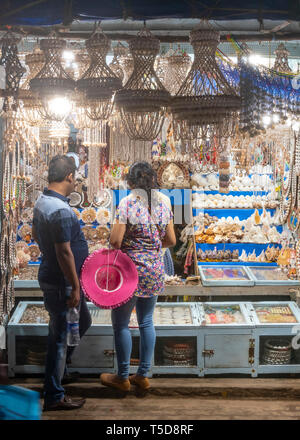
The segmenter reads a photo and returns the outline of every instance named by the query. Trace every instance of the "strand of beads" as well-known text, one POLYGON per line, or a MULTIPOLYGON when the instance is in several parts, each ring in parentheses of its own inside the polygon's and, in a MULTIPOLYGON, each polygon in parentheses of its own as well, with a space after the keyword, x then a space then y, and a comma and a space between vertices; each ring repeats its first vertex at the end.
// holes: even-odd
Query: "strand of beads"
POLYGON ((4 153, 5 157, 5 163, 3 176, 2 195, 2 202, 3 212, 6 218, 9 214, 10 208, 10 166, 9 155, 7 151, 4 153))

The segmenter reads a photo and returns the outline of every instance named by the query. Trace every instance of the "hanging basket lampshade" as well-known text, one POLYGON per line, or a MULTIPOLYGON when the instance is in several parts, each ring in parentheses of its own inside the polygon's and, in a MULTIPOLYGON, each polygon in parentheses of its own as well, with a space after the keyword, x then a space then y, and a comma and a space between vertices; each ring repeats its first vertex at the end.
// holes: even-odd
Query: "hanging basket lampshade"
POLYGON ((167 60, 164 85, 171 94, 172 95, 176 94, 183 83, 192 64, 190 56, 184 51, 180 47, 180 45, 178 45, 177 49, 167 53, 166 56, 166 62, 167 60))
POLYGON ((118 42, 118 43, 113 49, 114 56, 112 62, 108 65, 111 69, 120 80, 123 81, 124 79, 124 72, 120 62, 121 58, 127 56, 129 51, 127 47, 122 44, 122 43, 118 42))
POLYGON ((126 54, 128 55, 122 56, 121 55, 120 62, 123 72, 124 76, 123 81, 123 85, 125 85, 130 77, 133 71, 134 65, 134 63, 132 55, 130 53, 126 54))
POLYGON ((30 88, 32 92, 36 93, 41 100, 44 108, 45 116, 50 120, 60 121, 64 120, 71 109, 71 105, 68 100, 75 88, 75 82, 65 71, 61 63, 62 53, 66 46, 66 41, 55 37, 55 38, 42 39, 40 43, 40 47, 44 54, 44 58, 45 62, 42 68, 33 79, 30 80, 30 88))
POLYGON ((33 52, 26 55, 25 58, 25 62, 28 67, 29 71, 27 78, 23 84, 21 88, 22 92, 23 111, 25 120, 29 125, 34 126, 38 126, 43 123, 42 110, 42 103, 38 96, 30 90, 30 82, 38 73, 41 69, 44 63, 44 55, 39 48, 35 48, 33 52))
POLYGON ((93 120, 107 120, 112 110, 113 104, 113 98, 114 92, 122 87, 122 82, 109 67, 106 62, 106 56, 110 46, 110 41, 100 29, 100 32, 95 32, 86 42, 86 47, 90 57, 90 65, 83 75, 77 82, 77 90, 83 94, 85 98, 85 102, 83 106, 89 118, 93 120))
POLYGON ((235 91, 226 80, 216 62, 215 54, 220 38, 219 32, 212 30, 204 30, 194 29, 190 35, 190 41, 194 50, 194 61, 188 74, 185 80, 179 89, 176 95, 172 98, 170 107, 174 122, 175 127, 181 138, 188 139, 194 139, 202 136, 207 129, 214 130, 220 123, 225 136, 227 135, 224 125, 226 122, 235 117, 237 112, 240 107, 240 98, 235 91))
POLYGON ((154 67, 155 58, 158 54, 160 45, 159 40, 152 35, 149 30, 145 27, 138 35, 129 42, 129 46, 134 62, 134 69, 123 89, 117 92, 115 98, 116 105, 120 112, 122 123, 129 137, 134 140, 150 141, 157 137, 161 129, 165 116, 165 110, 169 102, 170 94, 161 83, 155 72, 154 67))

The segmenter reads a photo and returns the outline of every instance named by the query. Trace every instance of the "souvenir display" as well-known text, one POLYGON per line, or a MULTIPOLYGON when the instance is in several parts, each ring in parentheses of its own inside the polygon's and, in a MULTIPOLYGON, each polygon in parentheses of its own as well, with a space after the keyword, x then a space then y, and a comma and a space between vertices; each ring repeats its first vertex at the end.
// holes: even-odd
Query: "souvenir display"
POLYGON ((78 192, 73 192, 67 197, 70 199, 69 203, 71 207, 77 207, 81 205, 82 201, 82 195, 78 192))
POLYGON ((208 305, 204 304, 205 318, 206 324, 242 324, 246 322, 239 305, 218 306, 208 305))
POLYGON ((88 207, 90 208, 85 208, 81 213, 81 218, 84 224, 89 224, 93 223, 96 219, 96 211, 94 208, 88 207))
POLYGON ((195 350, 192 344, 186 343, 179 343, 169 342, 163 346, 163 361, 165 365, 173 365, 182 366, 193 365, 196 363, 195 356, 195 350))
POLYGON ((287 339, 269 339, 265 342, 262 363, 265 364, 278 365, 289 364, 291 360, 291 350, 292 346, 290 341, 287 339))
POLYGON ((171 307, 165 306, 163 307, 156 307, 154 310, 153 319, 155 325, 190 325, 193 323, 193 319, 190 308, 189 306, 171 307))
POLYGON ((186 283, 180 277, 176 275, 177 276, 170 276, 166 274, 165 275, 165 285, 183 285, 186 283))
POLYGON ((215 286, 226 285, 255 285, 251 278, 247 272, 245 267, 237 266, 199 266, 199 269, 202 282, 203 285, 210 286, 217 285, 215 286))
POLYGON ((292 311, 288 305, 280 306, 281 305, 275 306, 269 305, 261 306, 255 305, 254 307, 256 315, 257 315, 259 322, 264 323, 297 323, 297 320, 292 311))
POLYGON ((39 306, 40 305, 28 305, 23 313, 21 318, 20 323, 25 324, 45 323, 48 324, 49 320, 49 315, 47 311, 43 305, 39 306))
MULTIPOLYGON (((1 39, 2 53, 0 63, 7 69, 3 111, 2 158, 0 267, 1 271, 0 308, 0 324, 4 323, 12 308, 14 296, 12 277, 20 281, 37 280, 41 254, 32 232, 33 209, 37 199, 48 184, 48 170, 51 159, 58 154, 66 154, 76 160, 75 189, 69 196, 69 203, 79 222, 91 255, 111 251, 109 239, 112 216, 124 190, 128 189, 126 175, 130 166, 138 160, 151 163, 157 174, 159 188, 185 190, 182 204, 171 197, 177 243, 171 251, 175 276, 165 276, 165 284, 170 291, 179 292, 185 302, 189 296, 184 293, 199 288, 199 296, 215 293, 210 287, 235 286, 248 286, 247 293, 264 295, 264 289, 255 288, 251 291, 251 286, 273 285, 287 294, 296 293, 300 271, 299 217, 300 207, 300 136, 295 127, 300 107, 299 91, 291 85, 294 74, 288 62, 288 52, 282 44, 275 51, 276 58, 273 68, 269 69, 246 62, 242 48, 237 64, 216 49, 220 41, 220 33, 209 27, 202 30, 202 23, 189 34, 194 56, 190 57, 182 48, 174 46, 168 50, 146 27, 128 40, 128 48, 119 43, 113 48, 114 56, 109 66, 105 60, 111 43, 98 24, 80 52, 76 47, 76 62, 68 63, 62 56, 64 49, 73 47, 73 42, 51 34, 29 53, 29 44, 20 44, 10 31, 1 39), (50 102, 55 95, 60 95, 66 105, 66 113, 54 109, 50 102), (22 83, 23 68, 20 63, 18 52, 20 48, 28 72, 22 83), (177 207, 184 214, 181 223, 175 222, 177 207)), ((196 352, 197 342, 164 340, 160 345, 162 366, 194 366, 200 356, 196 352)), ((244 307, 230 304, 205 306, 205 319, 208 325, 242 325, 247 322, 244 307)), ((194 324, 191 308, 183 306, 155 307, 154 324, 165 326, 188 326, 194 324)), ((292 307, 277 304, 256 306, 256 314, 262 324, 292 324, 298 322, 292 307)), ((265 364, 284 364, 290 353, 290 346, 268 334, 262 342, 265 364)), ((28 364, 41 365, 45 353, 39 346, 24 350, 28 364)), ((23 324, 48 322, 38 307, 27 310, 23 317, 23 324)), ((105 298, 106 286, 119 280, 118 270, 107 280, 104 272, 94 280, 105 298)), ((109 314, 92 306, 93 324, 111 325, 109 314)), ((134 330, 138 327, 135 310, 129 324, 134 330)), ((28 285, 33 283, 17 283, 18 287, 28 285)))
POLYGON ((108 223, 111 223, 111 213, 108 209, 102 208, 98 208, 97 212, 96 217, 97 222, 101 225, 104 225, 108 223))
POLYGON ((176 162, 172 162, 168 163, 161 165, 157 172, 157 179, 159 184, 161 188, 184 188, 189 187, 189 175, 188 171, 184 165, 180 163, 176 162))
POLYGON ((78 219, 79 221, 81 218, 81 213, 78 209, 74 208, 73 207, 73 211, 76 215, 76 216, 78 219))
POLYGON ((289 272, 285 273, 281 267, 270 267, 263 266, 259 267, 248 267, 255 281, 255 284, 259 284, 263 285, 268 284, 300 284, 300 282, 296 280, 291 280, 289 277, 289 272))
POLYGON ((28 243, 31 241, 32 233, 32 228, 29 224, 25 224, 19 228, 18 233, 18 234, 20 238, 28 243))

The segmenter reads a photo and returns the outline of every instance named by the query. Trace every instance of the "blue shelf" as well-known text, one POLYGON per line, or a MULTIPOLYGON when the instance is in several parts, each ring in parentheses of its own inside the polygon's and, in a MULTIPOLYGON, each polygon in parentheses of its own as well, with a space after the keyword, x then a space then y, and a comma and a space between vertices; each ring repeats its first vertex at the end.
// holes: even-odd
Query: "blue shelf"
POLYGON ((269 247, 267 246, 279 248, 283 247, 279 244, 267 243, 268 244, 250 243, 219 243, 215 244, 201 243, 196 243, 196 250, 202 249, 200 250, 204 251, 209 250, 214 250, 215 247, 218 250, 234 250, 238 249, 239 250, 239 254, 240 256, 243 250, 248 253, 246 254, 252 253, 255 249, 257 257, 263 250, 265 250, 269 247))
POLYGON ((247 262, 243 261, 235 262, 223 262, 225 261, 219 262, 211 262, 205 261, 207 262, 202 262, 198 261, 198 266, 205 266, 209 265, 214 266, 229 266, 233 265, 240 266, 259 266, 278 267, 277 263, 269 263, 263 262, 265 263, 255 262, 247 262))
MULTIPOLYGON (((177 205, 190 205, 190 203, 191 189, 180 189, 174 188, 176 189, 160 189, 159 191, 169 197, 172 206, 177 205)), ((113 190, 113 206, 117 206, 123 198, 129 195, 131 191, 129 190, 113 190)))
MULTIPOLYGON (((218 209, 214 209, 204 208, 206 209, 193 208, 193 216, 197 216, 200 212, 208 213, 211 216, 215 216, 219 218, 224 217, 226 218, 230 216, 233 218, 236 216, 239 217, 240 220, 244 220, 248 218, 255 212, 255 208, 247 209, 241 209, 237 208, 229 209, 221 209, 223 208, 218 209)), ((270 212, 271 216, 274 216, 276 209, 265 209, 270 212)), ((258 209, 259 215, 261 215, 263 211, 263 209, 258 209)))
POLYGON ((198 194, 213 194, 211 195, 221 194, 222 196, 226 196, 230 195, 235 196, 245 196, 249 195, 250 196, 255 195, 259 195, 261 196, 266 195, 270 193, 270 191, 231 191, 225 194, 222 193, 222 194, 217 190, 193 190, 193 194, 197 193, 198 194))

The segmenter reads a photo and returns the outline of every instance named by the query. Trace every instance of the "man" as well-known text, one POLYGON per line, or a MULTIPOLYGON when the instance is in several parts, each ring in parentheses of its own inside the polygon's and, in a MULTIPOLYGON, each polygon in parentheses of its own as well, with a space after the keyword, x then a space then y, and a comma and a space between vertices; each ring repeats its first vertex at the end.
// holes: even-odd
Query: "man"
POLYGON ((36 202, 34 209, 33 228, 33 236, 39 245, 42 255, 42 259, 38 276, 40 287, 44 295, 44 303, 50 317, 45 374, 44 399, 44 411, 53 410, 66 410, 77 409, 83 406, 86 400, 82 399, 75 401, 66 397, 61 382, 66 363, 66 356, 70 357, 72 350, 69 346, 67 354, 66 345, 67 328, 66 315, 68 307, 77 307, 80 312, 79 328, 81 338, 91 324, 91 317, 84 297, 80 288, 79 275, 82 265, 88 254, 88 245, 80 228, 80 224, 75 214, 69 205, 67 196, 75 189, 75 174, 76 166, 73 158, 61 155, 57 155, 49 163, 48 179, 49 185, 40 196, 36 202))

